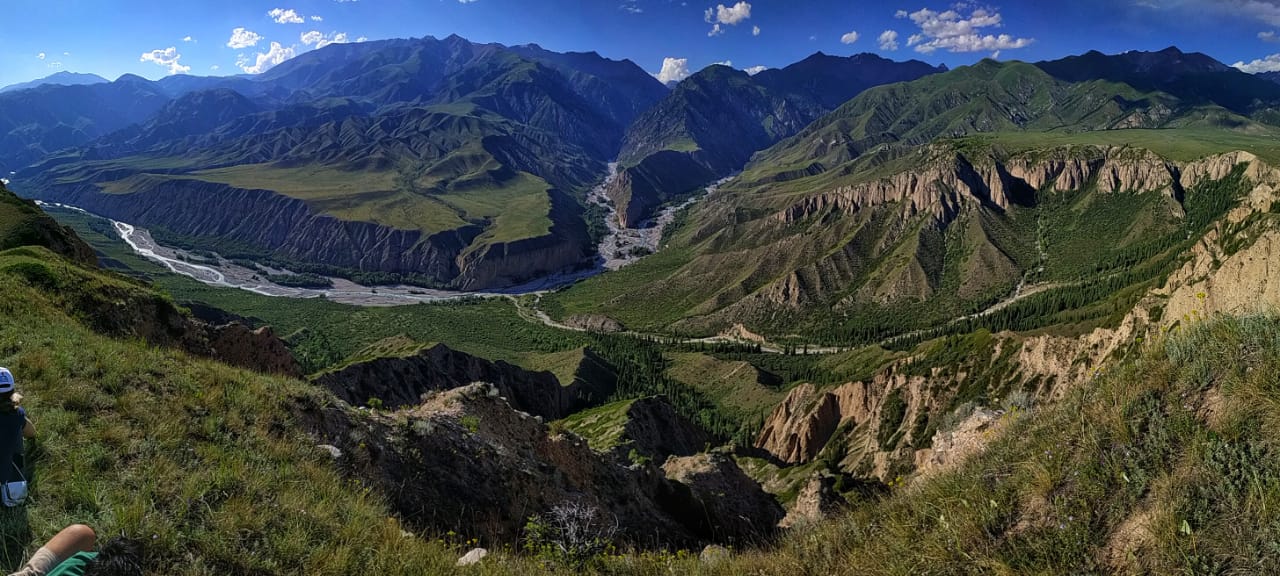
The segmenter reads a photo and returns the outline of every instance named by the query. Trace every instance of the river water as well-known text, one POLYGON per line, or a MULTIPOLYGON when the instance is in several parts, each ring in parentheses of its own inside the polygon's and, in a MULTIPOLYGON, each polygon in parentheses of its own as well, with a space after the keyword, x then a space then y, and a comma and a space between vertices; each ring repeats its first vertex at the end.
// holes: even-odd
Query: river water
MULTIPOLYGON (((700 194, 680 204, 665 208, 654 218, 635 229, 622 228, 618 223, 615 208, 604 193, 617 174, 616 164, 610 164, 607 178, 590 192, 588 201, 601 205, 607 211, 606 220, 609 231, 598 246, 600 255, 592 268, 554 274, 516 286, 491 291, 448 291, 401 285, 369 287, 341 278, 332 278, 332 288, 301 288, 282 286, 265 280, 268 274, 288 274, 287 270, 274 269, 262 266, 254 270, 222 258, 206 258, 181 249, 159 245, 146 229, 126 223, 108 219, 117 234, 136 254, 161 265, 170 271, 210 285, 239 289, 267 296, 301 298, 324 298, 337 302, 365 306, 390 306, 473 297, 501 297, 545 293, 606 271, 615 270, 639 260, 644 254, 658 251, 663 229, 674 219, 676 212, 707 195, 700 194)), ((43 206, 71 210, 99 217, 77 207, 36 201, 43 206)), ((713 192, 722 181, 707 187, 707 193, 713 192)))

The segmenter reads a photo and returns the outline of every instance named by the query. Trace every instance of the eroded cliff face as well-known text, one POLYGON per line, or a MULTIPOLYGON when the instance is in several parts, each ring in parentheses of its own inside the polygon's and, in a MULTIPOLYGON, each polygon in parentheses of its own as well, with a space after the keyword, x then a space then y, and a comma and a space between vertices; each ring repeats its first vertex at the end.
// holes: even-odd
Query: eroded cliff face
POLYGON ((852 214, 886 204, 900 204, 903 218, 926 215, 938 224, 948 223, 965 203, 978 203, 1004 209, 1015 203, 1031 204, 1037 192, 1059 192, 1080 189, 1094 183, 1102 193, 1158 191, 1180 195, 1185 186, 1194 185, 1196 179, 1182 183, 1178 166, 1147 150, 1118 147, 1086 147, 1067 148, 1002 158, 988 153, 969 155, 945 149, 924 149, 917 154, 920 167, 868 182, 837 187, 827 192, 809 196, 774 215, 775 220, 788 225, 832 210, 852 214))
POLYGON ((929 378, 898 373, 891 368, 866 381, 852 382, 826 390, 820 390, 811 384, 803 384, 793 389, 782 403, 767 418, 755 444, 783 463, 802 464, 814 461, 833 440, 839 439, 843 444, 843 453, 834 456, 850 469, 869 466, 873 477, 885 480, 892 460, 900 448, 919 443, 918 431, 913 424, 947 398, 931 392, 929 378), (893 438, 883 446, 880 437, 893 438), (886 417, 886 408, 892 412, 886 417))
POLYGON ((105 194, 94 184, 49 187, 39 194, 44 200, 76 206, 97 214, 147 228, 161 228, 183 236, 208 237, 244 243, 289 260, 324 264, 355 271, 424 275, 451 287, 477 289, 507 286, 583 264, 591 253, 590 242, 576 202, 559 192, 550 190, 552 227, 546 235, 510 242, 489 244, 480 248, 467 250, 484 233, 481 226, 472 225, 434 234, 391 228, 367 222, 347 221, 314 212, 305 202, 264 190, 245 190, 222 184, 183 179, 148 178, 138 181, 140 188, 128 194, 105 194))
MULTIPOLYGON (((1139 188, 1179 195, 1206 180, 1221 180, 1244 163, 1244 174, 1252 186, 1246 198, 1196 244, 1183 265, 1161 286, 1150 290, 1114 328, 1098 328, 1079 336, 996 334, 990 362, 1005 356, 1012 367, 1003 387, 1028 392, 1033 403, 1054 401, 1075 386, 1085 385, 1107 369, 1109 362, 1140 350, 1146 342, 1160 341, 1160 334, 1214 314, 1243 314, 1275 311, 1280 305, 1280 221, 1270 212, 1280 197, 1280 172, 1248 153, 1238 152, 1175 165, 1143 152, 1109 150, 1104 156, 1076 163, 1052 158, 1037 165, 1006 163, 1006 171, 1037 187, 1073 187, 1092 180, 1110 192, 1139 188), (1110 160, 1118 156, 1136 162, 1130 166, 1110 160)), ((930 438, 914 438, 920 415, 935 419, 946 414, 952 393, 970 376, 961 371, 937 372, 927 376, 905 376, 900 373, 916 358, 904 358, 885 368, 871 380, 822 389, 807 384, 796 387, 770 415, 755 445, 785 464, 814 462, 837 438, 845 442, 842 464, 846 470, 859 466, 881 480, 893 465, 909 456, 922 477, 955 466, 977 453, 1013 418, 998 406, 978 407, 946 429, 936 429, 930 438), (902 418, 884 418, 886 398, 896 393, 905 405, 902 418), (881 422, 903 422, 893 443, 879 446, 881 422)))

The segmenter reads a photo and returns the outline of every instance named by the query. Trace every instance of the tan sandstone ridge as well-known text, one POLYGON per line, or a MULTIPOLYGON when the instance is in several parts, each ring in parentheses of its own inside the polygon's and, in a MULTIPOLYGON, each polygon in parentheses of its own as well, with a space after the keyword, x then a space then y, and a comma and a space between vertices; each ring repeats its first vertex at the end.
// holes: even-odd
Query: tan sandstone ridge
MULTIPOLYGON (((1013 159, 993 169, 1004 188, 985 180, 980 194, 999 202, 1011 177, 1036 189, 1049 185, 1069 188, 1096 177, 1104 190, 1148 189, 1177 194, 1205 180, 1225 178, 1239 163, 1247 164, 1245 175, 1255 185, 1243 203, 1196 245, 1188 262, 1170 276, 1164 287, 1153 290, 1114 328, 1100 328, 1081 336, 1023 336, 1001 333, 994 357, 1011 345, 1019 382, 1039 382, 1033 394, 1040 401, 1056 399, 1072 387, 1102 374, 1108 361, 1129 352, 1168 328, 1216 313, 1238 314, 1280 308, 1280 230, 1263 231, 1230 255, 1223 247, 1224 229, 1246 225, 1251 215, 1268 211, 1280 192, 1280 173, 1246 152, 1234 152, 1183 164, 1170 163, 1148 152, 1106 147, 1081 156, 1078 151, 1055 153, 1036 161, 1013 159)), ((911 423, 923 412, 932 416, 965 375, 910 377, 896 373, 910 358, 892 364, 867 382, 854 382, 823 390, 808 383, 797 387, 769 415, 755 445, 786 465, 813 462, 832 439, 842 435, 849 443, 844 464, 870 463, 872 475, 887 481, 888 463, 910 451, 919 439, 912 438, 911 423), (897 445, 881 448, 876 440, 885 397, 897 389, 908 406, 897 445)), ((921 477, 954 466, 980 451, 1008 418, 1004 413, 979 408, 950 430, 937 431, 929 448, 913 451, 914 466, 921 477)), ((871 184, 861 190, 879 198, 928 193, 920 178, 905 174, 889 180, 899 185, 871 184)), ((943 187, 959 184, 977 190, 977 183, 960 178, 963 169, 947 173, 927 171, 943 187)), ((856 209, 859 195, 851 190, 827 198, 856 209)), ((919 208, 918 198, 907 203, 919 208)))
POLYGON ((940 223, 949 220, 964 203, 987 202, 1006 209, 1017 195, 1038 190, 1061 191, 1078 189, 1096 180, 1099 190, 1106 192, 1135 191, 1179 192, 1186 184, 1179 179, 1179 166, 1150 151, 1125 147, 1082 146, 1014 156, 1002 159, 990 154, 969 156, 948 150, 926 150, 922 152, 922 167, 868 182, 840 186, 828 192, 809 196, 773 216, 776 221, 792 223, 832 209, 851 214, 880 205, 901 202, 904 216, 928 214, 940 223))

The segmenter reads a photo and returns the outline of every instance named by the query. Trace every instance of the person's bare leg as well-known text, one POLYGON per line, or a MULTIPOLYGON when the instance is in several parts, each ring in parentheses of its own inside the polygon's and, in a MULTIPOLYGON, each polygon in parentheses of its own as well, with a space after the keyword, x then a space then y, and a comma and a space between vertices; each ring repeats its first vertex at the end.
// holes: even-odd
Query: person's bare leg
POLYGON ((78 552, 88 552, 94 549, 96 542, 96 533, 89 527, 82 524, 75 524, 65 528, 46 543, 44 547, 47 548, 61 559, 65 560, 78 552))
POLYGON ((85 525, 77 524, 66 527, 51 539, 35 553, 23 568, 12 576, 43 576, 78 552, 94 550, 96 542, 96 535, 92 529, 85 525))

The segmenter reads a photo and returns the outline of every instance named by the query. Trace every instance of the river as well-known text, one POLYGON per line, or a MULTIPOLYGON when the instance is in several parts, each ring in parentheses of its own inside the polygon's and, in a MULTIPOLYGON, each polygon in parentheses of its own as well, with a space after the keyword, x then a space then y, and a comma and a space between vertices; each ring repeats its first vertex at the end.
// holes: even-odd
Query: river
MULTIPOLYGON (((210 285, 239 289, 271 297, 324 298, 337 302, 363 306, 391 306, 474 297, 509 297, 528 294, 540 294, 566 286, 591 276, 632 264, 647 254, 658 250, 663 231, 673 220, 677 212, 715 190, 724 180, 708 186, 705 192, 676 205, 666 207, 654 218, 633 229, 622 228, 617 222, 616 209, 604 192, 617 176, 617 164, 610 164, 606 179, 589 193, 588 200, 605 208, 608 233, 598 245, 599 256, 591 268, 554 274, 516 286, 488 291, 452 291, 397 285, 370 287, 340 278, 331 278, 333 286, 329 288, 302 288, 282 286, 266 280, 267 275, 286 274, 290 271, 259 265, 256 270, 219 257, 207 258, 182 249, 160 245, 147 230, 128 223, 108 219, 117 234, 136 254, 161 265, 170 271, 210 285)), ((37 202, 43 206, 75 211, 103 218, 74 206, 37 202)))

